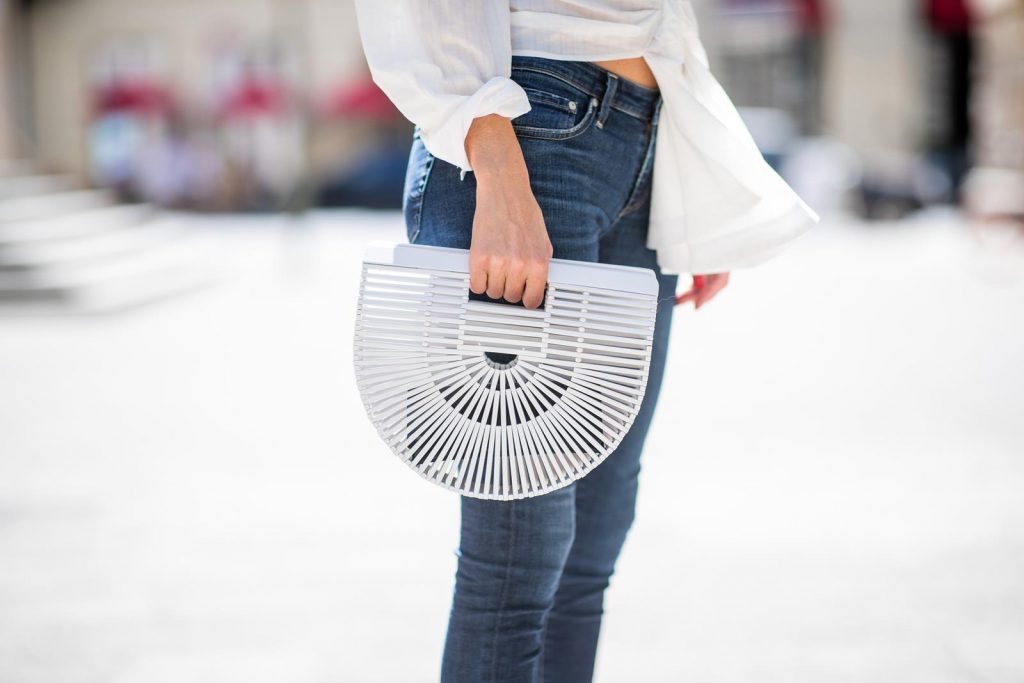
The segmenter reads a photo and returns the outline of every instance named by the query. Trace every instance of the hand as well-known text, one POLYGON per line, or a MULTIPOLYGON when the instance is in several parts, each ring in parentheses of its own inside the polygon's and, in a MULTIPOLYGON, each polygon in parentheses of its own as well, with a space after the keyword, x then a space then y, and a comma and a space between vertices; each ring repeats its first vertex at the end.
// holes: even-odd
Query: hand
POLYGON ((693 283, 690 289, 684 293, 676 296, 675 303, 679 305, 693 300, 696 310, 716 296, 729 282, 729 272, 705 275, 693 275, 693 283))
POLYGON ((537 308, 543 301, 549 262, 553 252, 540 208, 532 192, 522 151, 509 119, 495 115, 475 119, 466 137, 466 151, 474 170, 477 184, 476 204, 469 260, 470 288, 476 294, 486 292, 490 298, 503 298, 511 302, 522 302, 528 308, 537 308))

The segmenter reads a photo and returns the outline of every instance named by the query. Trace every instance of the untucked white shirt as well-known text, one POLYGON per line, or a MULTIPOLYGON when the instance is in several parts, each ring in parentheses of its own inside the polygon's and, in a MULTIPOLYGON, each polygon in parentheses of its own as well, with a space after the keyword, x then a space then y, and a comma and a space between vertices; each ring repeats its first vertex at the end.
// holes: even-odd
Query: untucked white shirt
POLYGON ((361 36, 372 77, 406 117, 419 126, 424 145, 435 156, 468 171, 472 169, 465 151, 465 137, 474 118, 494 113, 514 119, 532 108, 524 90, 510 78, 512 54, 575 61, 592 61, 644 57, 657 80, 663 101, 660 113, 647 246, 657 251, 659 267, 666 273, 715 273, 755 265, 775 254, 819 219, 764 160, 733 104, 710 71, 691 4, 683 0, 404 0, 355 0, 361 36))

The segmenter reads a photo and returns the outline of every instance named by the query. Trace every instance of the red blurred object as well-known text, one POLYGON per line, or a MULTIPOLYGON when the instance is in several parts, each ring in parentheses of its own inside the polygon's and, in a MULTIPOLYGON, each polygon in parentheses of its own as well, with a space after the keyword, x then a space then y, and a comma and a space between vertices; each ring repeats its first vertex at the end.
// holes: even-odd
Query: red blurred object
POLYGON ((155 115, 166 114, 172 107, 173 103, 170 91, 160 83, 143 79, 133 79, 131 80, 117 80, 101 86, 97 91, 95 103, 95 114, 100 116, 116 112, 155 115))
POLYGON ((925 0, 926 9, 928 20, 933 29, 941 33, 952 34, 966 33, 970 28, 972 22, 970 11, 965 0, 925 0))
POLYGON ((802 30, 807 33, 814 34, 821 34, 825 32, 827 21, 827 14, 821 0, 791 0, 797 14, 797 20, 802 30))
POLYGON ((380 88, 369 78, 365 78, 353 83, 348 83, 335 89, 328 97, 324 106, 324 113, 328 116, 342 118, 365 118, 377 120, 395 120, 400 118, 401 114, 380 88))
POLYGON ((242 81, 237 88, 226 97, 220 108, 220 115, 225 118, 238 119, 268 117, 277 116, 285 112, 288 101, 287 88, 277 79, 250 77, 242 81))
POLYGON ((701 289, 705 287, 706 283, 706 277, 702 275, 695 275, 692 277, 693 283, 693 287, 697 289, 701 289))

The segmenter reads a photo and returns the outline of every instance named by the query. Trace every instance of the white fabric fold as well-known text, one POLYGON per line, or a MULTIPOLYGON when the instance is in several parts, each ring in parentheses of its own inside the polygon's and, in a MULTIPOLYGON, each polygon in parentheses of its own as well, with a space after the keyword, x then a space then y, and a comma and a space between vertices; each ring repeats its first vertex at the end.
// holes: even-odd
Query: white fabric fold
POLYGON ((374 80, 408 119, 419 126, 424 144, 433 155, 466 171, 472 170, 465 151, 465 137, 474 118, 492 114, 513 118, 528 112, 531 106, 524 90, 511 79, 510 8, 507 2, 461 2, 457 0, 356 0, 357 19, 367 61, 374 80))
POLYGON ((734 105, 710 71, 707 56, 699 40, 696 21, 689 3, 666 2, 657 33, 643 55, 657 79, 663 99, 653 177, 651 219, 648 234, 648 247, 657 251, 659 266, 668 273, 705 273, 722 272, 762 263, 818 221, 818 217, 765 161, 734 105))
POLYGON ((496 77, 489 80, 470 96, 459 98, 443 116, 437 126, 421 128, 421 137, 426 147, 433 155, 458 167, 464 171, 472 170, 465 148, 465 139, 473 120, 486 115, 495 114, 512 119, 531 111, 531 106, 524 89, 508 77, 496 77))

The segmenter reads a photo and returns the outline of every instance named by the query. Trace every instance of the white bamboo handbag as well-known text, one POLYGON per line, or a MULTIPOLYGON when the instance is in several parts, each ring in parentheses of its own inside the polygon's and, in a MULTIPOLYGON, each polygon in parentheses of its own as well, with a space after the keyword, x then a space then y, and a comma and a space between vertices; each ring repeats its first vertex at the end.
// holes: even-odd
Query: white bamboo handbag
POLYGON ((467 250, 400 244, 374 244, 368 249, 363 264, 354 341, 355 374, 365 409, 382 438, 399 458, 430 481, 467 496, 505 500, 536 496, 566 486, 599 465, 618 445, 638 413, 647 384, 659 286, 652 270, 552 259, 544 306, 535 310, 475 295, 469 289, 467 250))

